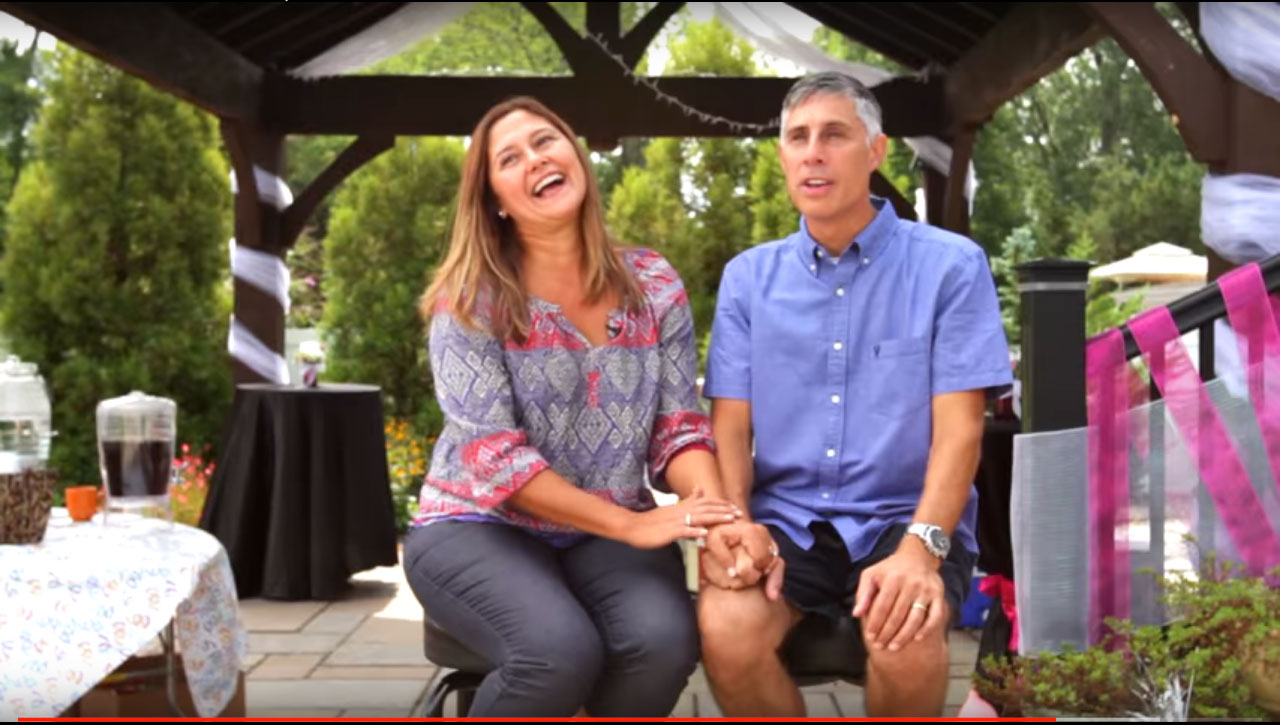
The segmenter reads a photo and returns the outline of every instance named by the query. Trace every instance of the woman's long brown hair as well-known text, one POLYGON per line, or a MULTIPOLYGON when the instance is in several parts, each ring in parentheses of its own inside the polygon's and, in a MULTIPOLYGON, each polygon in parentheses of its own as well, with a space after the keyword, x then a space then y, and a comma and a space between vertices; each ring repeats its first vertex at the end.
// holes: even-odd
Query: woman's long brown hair
POLYGON ((607 233, 600 195, 589 158, 569 125, 533 97, 516 97, 499 104, 486 113, 473 132, 464 165, 448 253, 422 297, 420 311, 426 319, 439 312, 448 312, 470 327, 487 329, 500 339, 523 343, 529 334, 528 294, 520 279, 520 247, 514 221, 499 217, 497 200, 489 184, 489 148, 493 126, 511 112, 522 110, 547 120, 572 143, 585 174, 586 188, 579 219, 580 233, 583 244, 583 271, 587 302, 597 302, 613 290, 625 308, 637 311, 643 299, 637 282, 618 253, 618 243, 607 233), (483 298, 483 313, 476 305, 483 298))

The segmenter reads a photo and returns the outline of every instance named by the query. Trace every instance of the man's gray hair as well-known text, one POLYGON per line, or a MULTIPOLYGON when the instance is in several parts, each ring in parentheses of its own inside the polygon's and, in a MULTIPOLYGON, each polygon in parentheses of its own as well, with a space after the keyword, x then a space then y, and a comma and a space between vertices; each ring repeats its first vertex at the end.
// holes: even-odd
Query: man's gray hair
POLYGON ((882 112, 878 102, 870 90, 862 83, 848 74, 830 71, 806 75, 794 84, 783 101, 781 116, 781 128, 785 132, 788 113, 794 108, 818 93, 832 93, 842 95, 853 101, 858 115, 865 126, 868 146, 881 133, 882 119, 882 112))

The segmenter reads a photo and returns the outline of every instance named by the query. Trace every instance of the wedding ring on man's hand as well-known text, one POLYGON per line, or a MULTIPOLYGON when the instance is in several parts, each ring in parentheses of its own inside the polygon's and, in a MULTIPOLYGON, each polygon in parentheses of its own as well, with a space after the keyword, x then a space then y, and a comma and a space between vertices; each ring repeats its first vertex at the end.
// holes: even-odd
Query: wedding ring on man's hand
POLYGON ((777 558, 780 552, 776 544, 771 544, 769 548, 769 552, 773 558, 777 558))
POLYGON ((918 609, 926 612, 930 608, 927 604, 917 601, 911 605, 913 609, 918 609))
POLYGON ((691 515, 690 513, 686 513, 685 520, 685 526, 688 527, 692 527, 691 519, 691 515))

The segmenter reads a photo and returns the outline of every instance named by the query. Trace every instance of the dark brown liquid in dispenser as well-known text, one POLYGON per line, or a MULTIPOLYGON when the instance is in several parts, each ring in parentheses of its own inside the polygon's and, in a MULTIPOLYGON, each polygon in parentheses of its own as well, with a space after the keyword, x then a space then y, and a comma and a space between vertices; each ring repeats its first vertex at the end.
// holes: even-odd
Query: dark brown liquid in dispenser
POLYGON ((160 496, 166 494, 170 481, 172 444, 165 441, 103 441, 102 448, 108 494, 113 497, 128 496, 160 496))

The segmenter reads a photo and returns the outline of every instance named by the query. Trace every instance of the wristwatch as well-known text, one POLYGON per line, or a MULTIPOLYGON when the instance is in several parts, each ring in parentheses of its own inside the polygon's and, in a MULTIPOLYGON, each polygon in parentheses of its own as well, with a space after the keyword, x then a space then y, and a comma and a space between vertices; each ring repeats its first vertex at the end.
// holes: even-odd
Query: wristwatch
POLYGON ((907 529, 907 534, 913 535, 920 538, 929 552, 940 559, 945 559, 949 553, 950 545, 950 539, 941 527, 934 525, 922 523, 912 523, 907 529))

